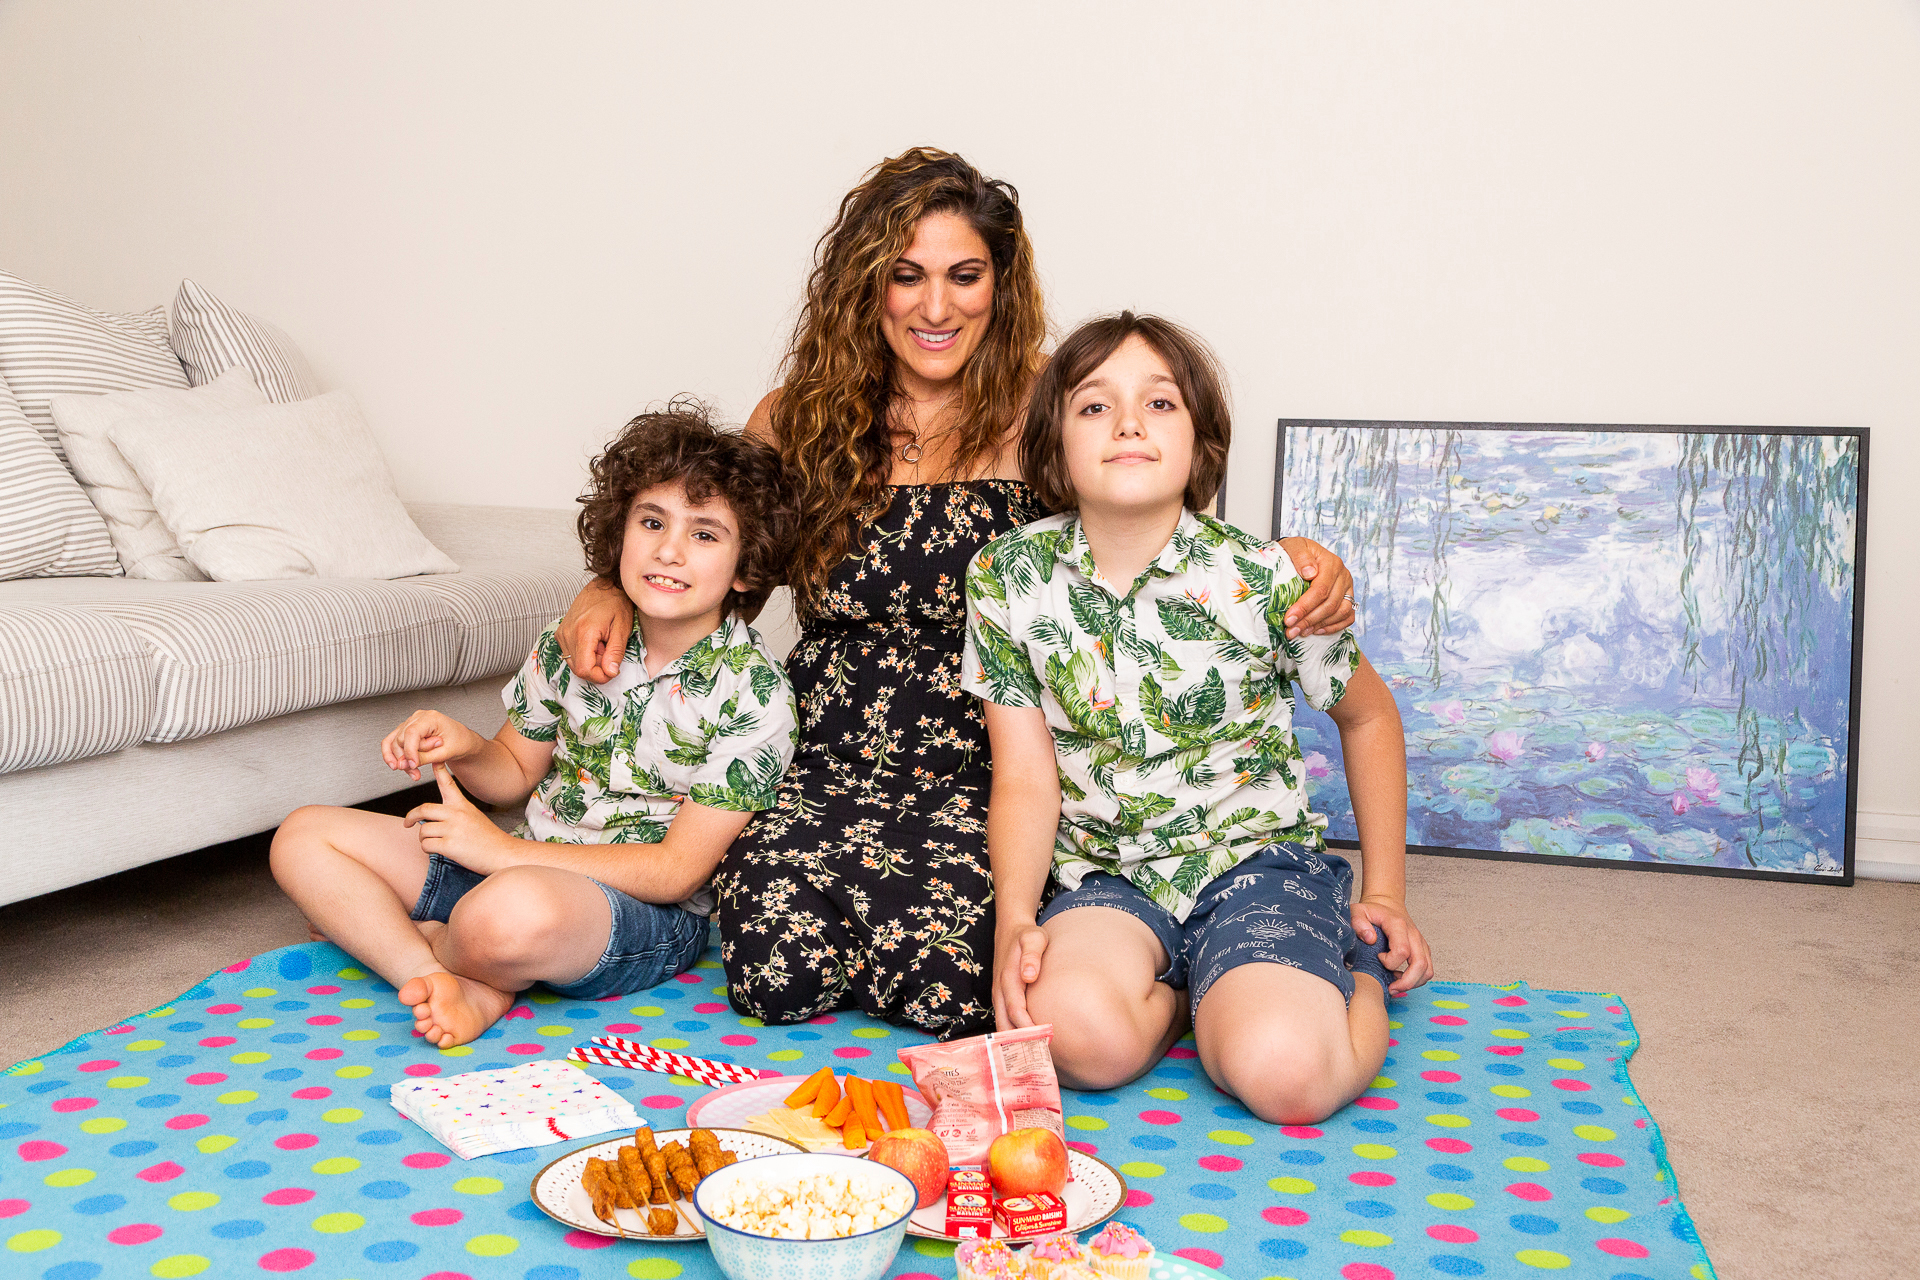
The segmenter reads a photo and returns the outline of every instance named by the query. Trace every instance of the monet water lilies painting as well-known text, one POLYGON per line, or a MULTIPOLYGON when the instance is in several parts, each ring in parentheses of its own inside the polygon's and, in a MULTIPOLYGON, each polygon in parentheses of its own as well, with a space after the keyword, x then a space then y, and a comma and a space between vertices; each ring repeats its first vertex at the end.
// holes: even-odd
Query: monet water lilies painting
MULTIPOLYGON (((1858 621, 1865 434, 1844 431, 1282 421, 1273 526, 1338 548, 1354 572, 1361 646, 1393 690, 1407 730, 1410 846, 1508 857, 1591 860, 1817 880, 1850 879, 1858 621)), ((1333 839, 1357 836, 1332 722, 1303 706, 1297 722, 1315 809, 1328 815, 1333 839)))

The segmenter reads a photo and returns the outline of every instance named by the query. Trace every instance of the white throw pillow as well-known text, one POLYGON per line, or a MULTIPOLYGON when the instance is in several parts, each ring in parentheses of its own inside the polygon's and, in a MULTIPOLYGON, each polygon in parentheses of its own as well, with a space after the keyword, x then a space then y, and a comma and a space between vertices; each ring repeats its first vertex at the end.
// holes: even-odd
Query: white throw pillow
POLYGON ((5 377, 27 418, 56 452, 61 448, 47 401, 62 393, 102 393, 149 387, 188 387, 187 378, 169 343, 166 314, 159 306, 145 313, 124 315, 97 312, 8 273, 0 271, 0 377, 5 377))
POLYGON ((190 561, 215 581, 236 581, 309 577, 390 579, 421 574, 458 572, 458 566, 431 544, 411 521, 395 492, 387 466, 362 416, 346 391, 308 400, 172 418, 136 418, 114 426, 111 438, 151 493, 156 509, 190 561))
POLYGON ((28 421, 4 379, 0 379, 0 580, 40 576, 115 576, 121 572, 105 524, 53 449, 28 421))
POLYGON ((319 387, 301 351, 285 333, 273 325, 229 306, 193 281, 183 280, 175 300, 171 342, 193 387, 209 383, 234 366, 247 368, 268 400, 281 404, 307 399, 319 394, 319 387))
POLYGON ((50 406, 69 465, 95 508, 104 519, 120 564, 128 577, 174 581, 203 581, 207 576, 191 563, 161 518, 144 483, 111 440, 112 430, 123 422, 136 419, 183 420, 197 414, 265 405, 267 401, 245 368, 237 366, 203 387, 184 389, 155 389, 96 395, 64 395, 51 398, 50 406))

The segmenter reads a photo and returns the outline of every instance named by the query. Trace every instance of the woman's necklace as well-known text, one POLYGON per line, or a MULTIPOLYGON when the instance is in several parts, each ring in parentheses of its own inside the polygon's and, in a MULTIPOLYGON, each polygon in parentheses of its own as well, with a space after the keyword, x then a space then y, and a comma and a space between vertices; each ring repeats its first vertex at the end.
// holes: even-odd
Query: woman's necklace
MULTIPOLYGON (((905 405, 909 422, 907 428, 908 439, 896 448, 896 452, 902 461, 917 468, 924 455, 924 450, 918 421, 917 408, 911 400, 906 400, 905 405)), ((948 434, 953 429, 949 426, 934 433, 931 438, 936 440, 948 434)))

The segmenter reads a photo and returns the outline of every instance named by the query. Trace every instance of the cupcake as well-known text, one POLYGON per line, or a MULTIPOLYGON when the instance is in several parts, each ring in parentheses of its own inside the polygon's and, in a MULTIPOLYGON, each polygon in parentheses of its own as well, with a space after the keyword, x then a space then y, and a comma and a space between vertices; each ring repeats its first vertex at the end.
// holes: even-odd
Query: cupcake
POLYGON ((1153 1245, 1137 1231, 1121 1223, 1110 1222, 1091 1238, 1087 1247, 1094 1268, 1100 1275, 1118 1280, 1146 1280, 1155 1251, 1153 1245))
POLYGON ((1023 1255, 1036 1280, 1073 1280, 1091 1268, 1091 1258, 1072 1233, 1057 1233, 1039 1237, 1033 1241, 1023 1255))
POLYGON ((1026 1269, 1002 1240, 970 1239, 960 1241, 954 1253, 957 1269, 957 1280, 1019 1280, 1026 1269))

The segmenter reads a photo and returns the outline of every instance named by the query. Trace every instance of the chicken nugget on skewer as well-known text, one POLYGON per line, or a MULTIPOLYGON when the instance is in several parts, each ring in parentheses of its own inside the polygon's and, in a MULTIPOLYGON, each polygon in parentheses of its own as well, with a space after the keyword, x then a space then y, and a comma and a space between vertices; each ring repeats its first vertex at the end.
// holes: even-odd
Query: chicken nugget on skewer
POLYGON ((674 1188, 651 1129, 643 1127, 635 1131, 635 1145, 651 1179, 651 1202, 655 1204, 669 1204, 674 1197, 674 1188))
POLYGON ((670 1142, 660 1147, 669 1175, 682 1196, 690 1196, 699 1180, 698 1172, 688 1151, 677 1142, 670 1142))
POLYGON ((597 1157, 588 1157, 582 1176, 582 1186, 588 1195, 596 1218, 616 1227, 616 1231, 624 1238, 624 1231, 618 1222, 614 1212, 618 1195, 609 1163, 597 1157))
POLYGON ((690 1132, 688 1144, 697 1173, 703 1178, 723 1166, 722 1153, 715 1136, 710 1130, 695 1129, 690 1132))
POLYGON ((672 1207, 654 1207, 649 1210, 648 1217, 649 1232, 656 1236, 670 1236, 676 1234, 680 1219, 672 1207))
POLYGON ((722 1151, 720 1163, 722 1167, 735 1163, 739 1157, 737 1152, 729 1151, 722 1151))
POLYGON ((617 1169, 618 1185, 625 1198, 619 1207, 637 1209, 643 1208, 652 1197, 651 1179, 636 1149, 630 1146, 623 1146, 617 1149, 617 1169))

